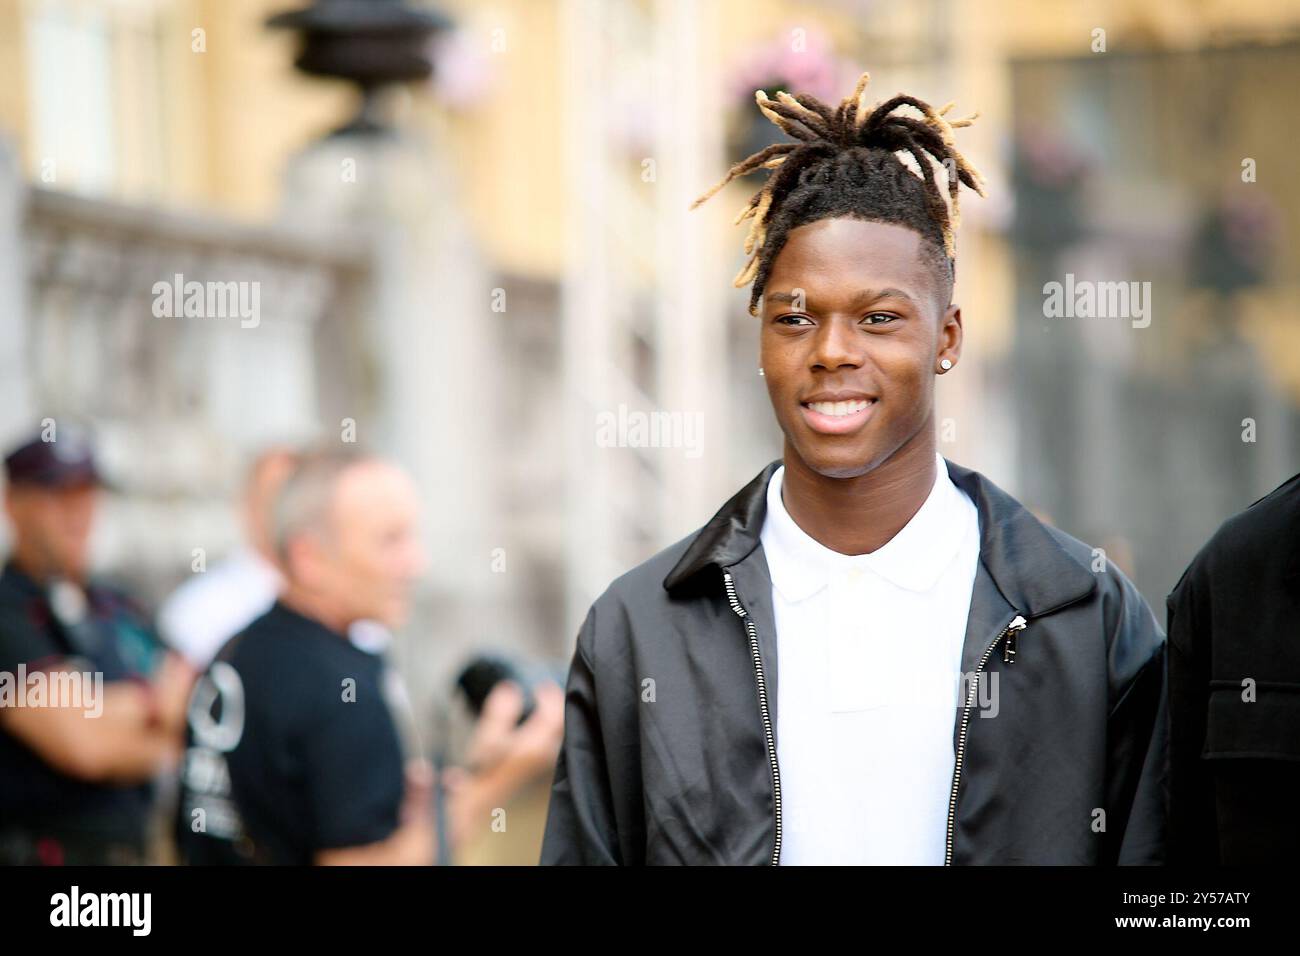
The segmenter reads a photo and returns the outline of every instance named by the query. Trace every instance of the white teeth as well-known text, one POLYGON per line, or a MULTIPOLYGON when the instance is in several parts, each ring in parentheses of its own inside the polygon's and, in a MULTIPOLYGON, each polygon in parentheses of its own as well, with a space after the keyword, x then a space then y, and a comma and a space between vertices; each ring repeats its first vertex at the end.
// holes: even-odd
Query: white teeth
POLYGON ((815 402, 809 403, 808 407, 822 414, 835 417, 841 417, 864 410, 872 403, 867 400, 856 400, 854 401, 828 402, 815 402))

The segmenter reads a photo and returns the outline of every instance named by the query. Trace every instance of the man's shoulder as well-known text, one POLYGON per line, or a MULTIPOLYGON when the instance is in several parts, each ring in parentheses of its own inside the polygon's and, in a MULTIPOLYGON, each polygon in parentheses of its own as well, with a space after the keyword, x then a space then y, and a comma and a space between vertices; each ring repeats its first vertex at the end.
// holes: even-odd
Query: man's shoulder
POLYGON ((319 652, 324 643, 315 641, 298 627, 288 626, 285 617, 273 606, 225 642, 214 657, 214 663, 225 662, 241 673, 270 682, 279 681, 294 683, 302 676, 316 674, 325 669, 328 656, 319 652))
POLYGON ((297 620, 274 607, 224 643, 207 671, 227 664, 238 677, 244 695, 249 720, 297 732, 318 728, 338 716, 332 704, 349 703, 348 714, 355 718, 367 717, 379 698, 378 666, 373 657, 354 647, 345 639, 324 632, 313 633, 297 620))
MULTIPOLYGON (((1146 627, 1148 617, 1154 620, 1148 603, 1134 583, 1104 550, 1080 539, 1056 526, 979 472, 958 465, 956 470, 963 478, 958 484, 969 496, 975 488, 996 505, 1022 533, 1031 548, 1036 548, 1044 538, 1068 559, 1063 563, 1054 561, 1053 566, 1063 573, 1067 571, 1072 579, 1084 580, 1090 574, 1095 584, 1086 600, 1103 609, 1111 623, 1117 623, 1120 613, 1131 622, 1140 622, 1146 627)), ((1033 570, 1035 563, 1028 551, 1018 562, 1033 570)), ((981 552, 985 543, 982 536, 981 552)))
MULTIPOLYGON (((984 496, 1006 517, 1014 519, 1017 528, 1033 528, 1032 537, 1037 537, 1040 532, 1075 564, 1095 574, 1105 566, 1105 555, 1103 551, 1059 528, 981 472, 950 462, 950 466, 955 466, 955 482, 967 500, 978 509, 977 497, 984 496)), ((985 529, 981 526, 981 549, 985 543, 985 529)))
POLYGON ((1167 599, 1170 608, 1188 601, 1194 591, 1207 589, 1211 579, 1226 587, 1248 587, 1260 584, 1261 577, 1278 573, 1300 576, 1300 553, 1295 547, 1296 536, 1291 529, 1300 529, 1300 475, 1296 475, 1243 510, 1226 519, 1193 557, 1167 599))
POLYGON ((603 632, 629 628, 633 619, 662 620, 662 616, 677 599, 665 587, 665 580, 681 559, 702 529, 697 529, 614 579, 594 601, 588 613, 585 629, 603 632))
POLYGON ((768 486, 781 462, 772 461, 730 497, 705 523, 614 580, 602 596, 601 601, 650 601, 665 604, 678 602, 700 594, 701 571, 710 565, 717 567, 719 562, 737 563, 760 546, 761 527, 765 517, 768 486), (685 567, 681 566, 694 544, 706 553, 692 554, 685 567), (671 592, 666 585, 670 576, 674 579, 671 592))
POLYGON ((1096 598, 1115 597, 1138 608, 1149 608, 1149 604, 1136 585, 1103 549, 1087 543, 1044 521, 1043 526, 1063 550, 1086 570, 1093 574, 1098 586, 1096 598))
POLYGON ((0 576, 0 668, 9 668, 20 663, 31 664, 39 660, 61 656, 66 650, 55 637, 51 613, 44 596, 9 573, 0 576))
MULTIPOLYGON (((1121 690, 1152 661, 1157 659, 1165 642, 1164 631, 1150 604, 1133 581, 1105 550, 1077 538, 1025 508, 1027 520, 1037 524, 1051 541, 1081 573, 1072 570, 1070 574, 1081 582, 1090 576, 1093 582, 1091 589, 1063 607, 1047 609, 1082 615, 1085 621, 1095 622, 1095 631, 1089 623, 1082 633, 1092 633, 1095 639, 1107 648, 1107 658, 1117 662, 1111 673, 1114 686, 1121 690)), ((1052 566, 1059 569, 1065 566, 1057 563, 1052 566)))
POLYGON ((676 542, 664 548, 641 563, 618 577, 609 586, 607 592, 623 598, 650 596, 667 598, 667 592, 664 586, 665 579, 682 558, 694 540, 701 532, 703 528, 698 528, 676 542))
POLYGON ((28 578, 11 566, 6 566, 0 574, 0 613, 20 613, 27 616, 34 608, 40 608, 46 605, 45 593, 28 578))
POLYGON ((1198 558, 1231 562, 1252 561, 1293 544, 1282 531, 1286 526, 1295 524, 1300 515, 1300 475, 1297 475, 1224 522, 1202 549, 1198 558))
POLYGON ((0 576, 0 614, 7 618, 26 623, 31 617, 34 610, 44 605, 44 597, 38 592, 33 592, 31 588, 25 585, 12 573, 6 572, 0 576))
POLYGON ((1068 556, 1083 567, 1091 570, 1095 568, 1096 562, 1105 558, 1103 549, 1098 548, 1043 520, 1035 515, 1035 517, 1053 540, 1068 556))

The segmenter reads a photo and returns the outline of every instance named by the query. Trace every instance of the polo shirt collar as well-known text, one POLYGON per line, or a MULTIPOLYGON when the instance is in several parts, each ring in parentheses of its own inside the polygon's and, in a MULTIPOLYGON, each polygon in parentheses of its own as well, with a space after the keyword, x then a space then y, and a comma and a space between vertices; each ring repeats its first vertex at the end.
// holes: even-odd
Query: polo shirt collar
POLYGON ((774 586, 784 599, 791 602, 803 601, 828 585, 835 577, 854 571, 868 571, 905 591, 924 592, 932 588, 956 556, 968 530, 962 492, 951 481, 943 457, 936 455, 935 481, 920 509, 890 541, 870 554, 844 555, 825 547, 801 529, 790 516, 781 498, 784 468, 776 470, 767 489, 767 515, 761 532, 765 555, 774 586))

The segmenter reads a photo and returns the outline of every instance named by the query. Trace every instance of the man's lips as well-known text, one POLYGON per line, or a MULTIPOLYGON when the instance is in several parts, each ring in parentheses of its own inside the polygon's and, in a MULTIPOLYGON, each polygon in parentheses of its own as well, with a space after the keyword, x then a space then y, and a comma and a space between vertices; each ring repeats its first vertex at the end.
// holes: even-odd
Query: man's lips
POLYGON ((818 393, 800 402, 801 411, 807 424, 813 431, 830 435, 841 435, 853 432, 864 426, 871 417, 878 402, 874 396, 853 392, 818 393))

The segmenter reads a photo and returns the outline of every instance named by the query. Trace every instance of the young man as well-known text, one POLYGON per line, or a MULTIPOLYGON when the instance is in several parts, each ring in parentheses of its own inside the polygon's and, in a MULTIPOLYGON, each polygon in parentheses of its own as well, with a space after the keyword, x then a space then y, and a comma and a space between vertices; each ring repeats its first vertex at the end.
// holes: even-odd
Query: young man
POLYGON ((1138 591, 1114 566, 1094 573, 1091 548, 1046 525, 981 475, 945 461, 936 452, 933 382, 960 360, 963 316, 951 299, 958 182, 980 191, 980 178, 953 147, 953 124, 922 101, 901 95, 868 108, 865 74, 852 95, 833 108, 809 96, 757 96, 760 109, 797 142, 772 145, 733 167, 723 182, 760 167, 774 170, 741 215, 753 219, 738 285, 754 280, 750 310, 761 319, 762 373, 785 440, 783 455, 727 503, 702 530, 617 580, 594 604, 580 632, 568 680, 565 740, 555 779, 541 862, 593 864, 694 863, 1102 864, 1159 862, 1162 858, 1165 737, 1163 635, 1138 591), (947 170, 947 202, 929 158, 947 170))

